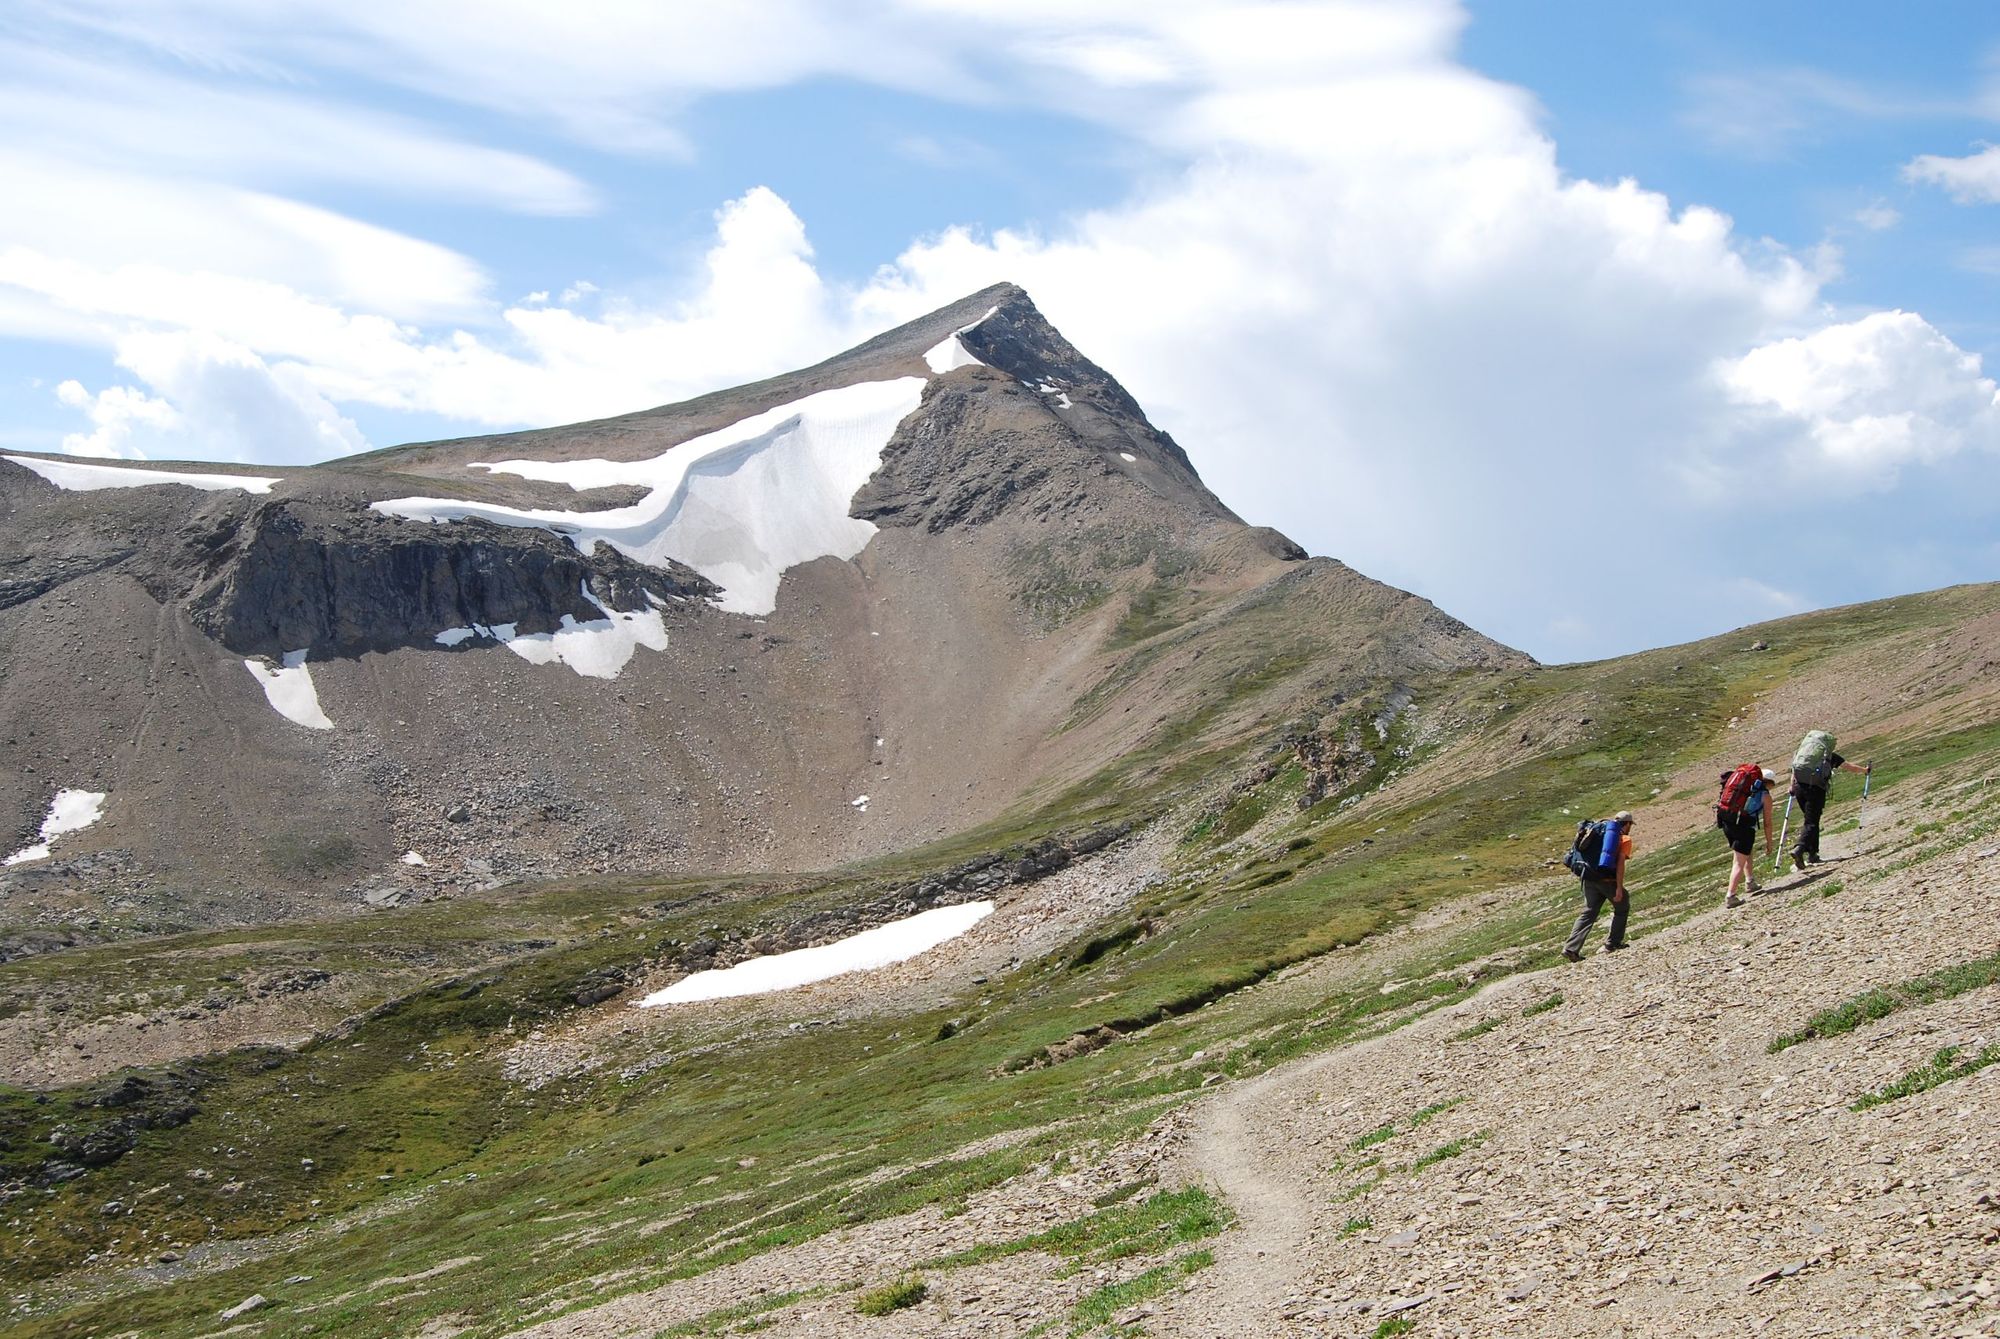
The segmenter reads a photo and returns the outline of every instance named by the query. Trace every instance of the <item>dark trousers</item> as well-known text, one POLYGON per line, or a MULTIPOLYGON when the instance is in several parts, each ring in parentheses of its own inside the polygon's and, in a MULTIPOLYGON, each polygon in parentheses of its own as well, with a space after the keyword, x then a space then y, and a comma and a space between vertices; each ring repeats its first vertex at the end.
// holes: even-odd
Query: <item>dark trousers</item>
MULTIPOLYGON (((1604 904, 1611 901, 1616 886, 1614 882, 1585 880, 1580 883, 1586 907, 1577 918, 1565 947, 1566 952, 1579 953, 1604 904)), ((1607 946, 1612 949, 1623 948, 1629 905, 1629 894, 1625 899, 1611 903, 1612 911, 1607 946)))
POLYGON ((1812 860, 1818 860, 1821 819, 1828 795, 1826 787, 1816 786, 1793 779, 1792 794, 1797 802, 1802 821, 1798 843, 1794 849, 1799 855, 1812 860))

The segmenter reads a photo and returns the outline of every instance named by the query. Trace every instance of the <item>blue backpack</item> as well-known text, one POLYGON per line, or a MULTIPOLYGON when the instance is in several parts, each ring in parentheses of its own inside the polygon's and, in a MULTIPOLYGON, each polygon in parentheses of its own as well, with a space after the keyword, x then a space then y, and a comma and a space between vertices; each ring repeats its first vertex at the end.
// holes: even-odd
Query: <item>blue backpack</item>
POLYGON ((1570 851, 1564 857, 1564 865, 1580 878, 1593 881, 1608 881, 1615 878, 1620 846, 1620 825, 1616 820, 1586 821, 1578 823, 1577 836, 1570 851))

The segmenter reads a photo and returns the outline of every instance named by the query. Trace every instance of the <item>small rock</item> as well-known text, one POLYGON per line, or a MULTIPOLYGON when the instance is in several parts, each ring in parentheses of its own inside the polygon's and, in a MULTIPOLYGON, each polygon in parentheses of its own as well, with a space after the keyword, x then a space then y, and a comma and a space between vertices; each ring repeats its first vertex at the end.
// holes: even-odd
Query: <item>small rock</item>
POLYGON ((1413 1227, 1384 1238, 1382 1244, 1387 1247, 1400 1249, 1415 1245, 1419 1237, 1419 1230, 1413 1227))
POLYGON ((1508 1302, 1522 1302, 1533 1294, 1541 1284, 1542 1280, 1539 1276, 1532 1276, 1521 1280, 1504 1291, 1503 1299, 1508 1302))
POLYGON ((1380 1314, 1391 1315, 1410 1310, 1422 1305, 1433 1299, 1435 1294, 1430 1291, 1413 1297, 1388 1300, 1380 1306, 1380 1314))
POLYGON ((446 821, 454 823, 463 823, 469 821, 471 816, 469 807, 463 804, 458 804, 447 809, 444 815, 446 821))
POLYGON ((253 1294, 235 1305, 222 1311, 220 1315, 223 1320, 232 1320, 270 1304, 267 1298, 261 1294, 253 1294))

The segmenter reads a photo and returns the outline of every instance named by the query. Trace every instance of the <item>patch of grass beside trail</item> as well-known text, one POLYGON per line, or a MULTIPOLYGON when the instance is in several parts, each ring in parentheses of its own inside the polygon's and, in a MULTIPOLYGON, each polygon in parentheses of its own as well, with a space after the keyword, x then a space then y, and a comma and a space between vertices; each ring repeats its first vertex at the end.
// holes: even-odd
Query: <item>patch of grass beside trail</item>
POLYGON ((919 1268, 934 1270, 959 1268, 1036 1249, 1067 1258, 1077 1266, 1163 1252, 1207 1237, 1225 1228, 1233 1217, 1206 1189, 1197 1186, 1156 1193, 1138 1204, 1114 1206, 1013 1241, 981 1245, 924 1262, 919 1268))
POLYGON ((919 1304, 928 1296, 928 1284, 918 1274, 910 1274, 863 1293, 855 1305, 859 1314, 871 1317, 885 1316, 895 1311, 919 1304))
POLYGON ((741 1303, 717 1309, 698 1317, 657 1332, 652 1339, 695 1339, 750 1328, 741 1324, 786 1308, 817 1295, 818 1290, 804 1291, 792 1290, 762 1295, 741 1303))
POLYGON ((1109 1324, 1122 1311, 1166 1291, 1185 1277, 1213 1264, 1213 1252, 1204 1250, 1180 1256, 1171 1266, 1155 1267, 1127 1280, 1102 1287, 1087 1295, 1070 1309, 1070 1321, 1076 1327, 1071 1333, 1080 1333, 1109 1324))
POLYGON ((1953 1046, 1942 1047, 1927 1061, 1885 1087, 1862 1096, 1850 1105, 1850 1110, 1858 1112, 1914 1095, 1969 1076, 2000 1061, 2000 1045, 1989 1045, 1968 1059, 1960 1061, 1961 1048, 1953 1046))
POLYGON ((1991 956, 1952 966, 1888 987, 1871 989, 1812 1017, 1802 1028, 1779 1036, 1767 1046, 1771 1054, 1808 1041, 1843 1034, 1906 1008, 1938 1002, 2000 982, 2000 956, 1991 956))

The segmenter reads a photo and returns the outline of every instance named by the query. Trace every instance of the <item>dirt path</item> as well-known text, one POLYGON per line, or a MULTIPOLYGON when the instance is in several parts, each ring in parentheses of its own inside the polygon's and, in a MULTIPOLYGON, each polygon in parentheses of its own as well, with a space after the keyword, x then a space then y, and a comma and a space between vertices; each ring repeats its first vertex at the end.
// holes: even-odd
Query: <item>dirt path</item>
POLYGON ((2000 990, 1991 987, 1770 1055, 1771 1037, 1849 995, 2000 950, 2000 855, 1948 850, 1900 872, 1888 813, 1871 805, 1868 830, 1829 838, 1827 866, 1779 881, 1740 912, 1713 912, 1636 942, 1629 953, 1502 979, 1474 998, 1371 1042, 1315 1056, 1214 1096, 1190 1119, 1181 1170, 1217 1189, 1240 1217, 1212 1266, 1146 1319, 1153 1335, 1368 1334, 1394 1315, 1419 1323, 1421 1334, 2000 1334, 2000 1066, 1865 1113, 1848 1104, 1955 1044, 1965 1056, 2000 1041, 2000 990))
POLYGON ((1304 1282, 1299 1267, 1314 1219, 1314 1207, 1292 1169, 1273 1156, 1272 1144, 1290 1116, 1295 1087, 1310 1081, 1312 1061, 1291 1070, 1277 1071, 1254 1080, 1205 1108, 1189 1136, 1188 1158, 1203 1179, 1217 1186, 1238 1218, 1238 1230, 1228 1234, 1214 1247, 1216 1261, 1207 1291, 1210 1304, 1203 1319, 1211 1324, 1184 1333, 1223 1336, 1271 1332, 1277 1326, 1278 1305, 1304 1282))

